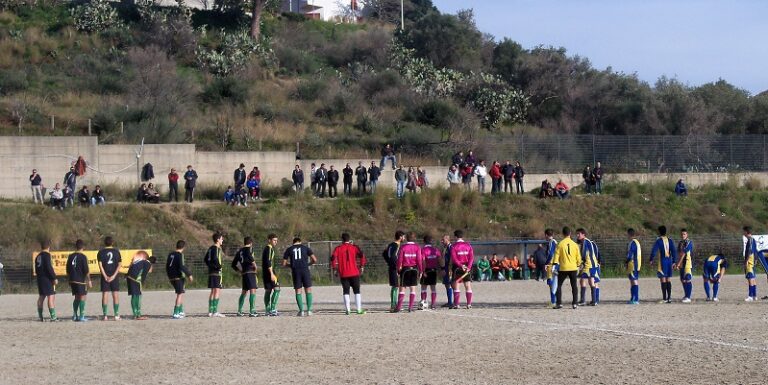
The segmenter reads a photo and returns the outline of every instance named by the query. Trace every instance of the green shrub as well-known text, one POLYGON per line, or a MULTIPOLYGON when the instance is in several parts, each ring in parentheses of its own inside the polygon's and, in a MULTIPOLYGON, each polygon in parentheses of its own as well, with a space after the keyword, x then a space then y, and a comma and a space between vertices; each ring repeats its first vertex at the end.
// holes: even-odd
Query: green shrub
POLYGON ((217 105, 226 102, 233 104, 240 104, 245 103, 248 98, 248 85, 233 77, 223 77, 221 78, 216 78, 207 85, 200 97, 203 102, 217 105))
POLYGON ((291 97, 307 102, 312 102, 322 97, 325 93, 327 89, 327 82, 322 80, 306 80, 300 82, 297 86, 295 91, 291 95, 291 97))
POLYGON ((15 70, 4 70, 0 69, 0 95, 6 95, 25 90, 29 87, 29 82, 27 78, 27 74, 23 71, 15 70))
POLYGON ((284 46, 277 46, 275 50, 280 72, 286 75, 314 74, 320 70, 321 66, 316 56, 308 52, 284 46))
POLYGON ((89 32, 100 32, 112 28, 117 28, 120 24, 120 20, 117 12, 110 4, 107 0, 93 0, 88 3, 79 6, 73 9, 72 13, 75 25, 78 30, 89 32))
POLYGON ((404 111, 403 119, 407 121, 414 121, 423 124, 439 128, 449 126, 453 120, 455 120, 458 114, 457 108, 451 103, 447 101, 438 99, 433 99, 412 106, 404 111))

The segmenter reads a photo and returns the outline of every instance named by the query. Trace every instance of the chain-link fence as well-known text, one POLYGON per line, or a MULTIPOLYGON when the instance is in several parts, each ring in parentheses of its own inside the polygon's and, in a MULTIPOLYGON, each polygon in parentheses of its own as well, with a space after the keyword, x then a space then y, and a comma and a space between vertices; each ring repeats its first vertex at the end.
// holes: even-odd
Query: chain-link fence
POLYGON ((548 136, 517 135, 506 139, 480 140, 474 147, 476 155, 480 158, 490 160, 519 160, 528 173, 579 172, 586 164, 593 165, 599 161, 607 172, 613 173, 624 172, 636 173, 659 172, 712 172, 763 171, 768 169, 768 161, 766 153, 768 140, 766 135, 732 135, 644 136, 557 135, 548 136))

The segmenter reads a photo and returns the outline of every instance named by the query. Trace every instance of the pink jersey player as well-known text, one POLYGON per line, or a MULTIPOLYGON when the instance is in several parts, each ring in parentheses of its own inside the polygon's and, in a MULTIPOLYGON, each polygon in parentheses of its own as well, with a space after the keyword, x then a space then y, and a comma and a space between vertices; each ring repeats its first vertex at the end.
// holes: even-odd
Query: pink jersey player
POLYGON ((463 231, 457 230, 454 234, 457 238, 451 247, 451 262, 453 266, 452 289, 453 287, 453 304, 452 308, 459 308, 460 292, 459 283, 462 283, 466 291, 467 304, 467 308, 471 308, 472 304, 471 271, 474 261, 474 254, 472 246, 463 239, 463 231))
POLYGON ((456 268, 460 268, 465 267, 470 270, 473 265, 474 259, 474 255, 473 250, 470 244, 466 242, 462 239, 458 239, 451 247, 451 259, 452 265, 456 268))
POLYGON ((435 247, 430 244, 427 245, 422 248, 423 265, 425 270, 430 270, 434 269, 436 270, 440 268, 440 262, 441 254, 439 250, 435 247))
POLYGON ((397 265, 398 271, 400 271, 404 268, 413 267, 417 268, 419 273, 423 272, 422 256, 421 249, 415 242, 407 242, 405 245, 401 246, 398 256, 397 265))

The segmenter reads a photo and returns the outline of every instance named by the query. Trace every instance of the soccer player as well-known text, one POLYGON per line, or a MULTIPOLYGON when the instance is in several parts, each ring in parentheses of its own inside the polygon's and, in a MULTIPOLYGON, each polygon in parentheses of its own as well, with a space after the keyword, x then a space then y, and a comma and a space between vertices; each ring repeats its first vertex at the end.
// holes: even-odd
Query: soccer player
POLYGON ((300 238, 297 237, 293 239, 293 245, 286 249, 283 258, 283 266, 290 266, 292 275, 293 284, 295 291, 296 300, 299 310, 297 314, 299 317, 312 315, 312 305, 313 301, 312 290, 312 281, 309 266, 316 263, 317 259, 312 250, 302 244, 300 238), (302 303, 302 290, 306 295, 306 311, 304 311, 304 307, 302 303))
POLYGON ((139 251, 133 256, 131 264, 126 275, 128 290, 128 294, 131 298, 131 304, 134 320, 147 320, 148 318, 141 313, 142 282, 145 281, 148 273, 152 272, 153 268, 153 261, 149 260, 147 253, 143 251, 139 251))
POLYGON ((208 269, 208 288, 210 289, 209 300, 209 306, 208 317, 214 317, 225 318, 224 314, 219 313, 218 308, 220 295, 222 288, 222 266, 223 254, 222 246, 224 239, 223 234, 216 232, 212 235, 213 245, 209 247, 204 258, 204 262, 208 269))
POLYGON ((405 233, 399 230, 395 232, 394 241, 390 243, 384 251, 383 256, 388 267, 388 277, 390 288, 390 312, 394 311, 396 306, 398 293, 399 279, 397 268, 397 262, 400 246, 404 240, 405 233))
POLYGON ((718 297, 719 285, 726 272, 729 263, 720 251, 717 255, 713 255, 707 258, 704 263, 703 273, 704 289, 707 297, 705 301, 719 301, 718 297), (712 294, 710 297, 710 284, 712 284, 712 294))
POLYGON ((431 299, 429 308, 434 310, 437 296, 436 287, 438 271, 442 270, 443 260, 439 249, 432 245, 434 239, 428 235, 423 238, 425 246, 422 249, 423 264, 424 272, 421 279, 421 307, 426 310, 427 288, 428 286, 431 290, 431 299))
POLYGON ((654 243, 651 251, 649 263, 652 264, 658 255, 657 264, 657 277, 659 277, 662 294, 662 300, 658 303, 671 303, 671 298, 672 286, 670 280, 672 276, 673 267, 676 263, 677 254, 674 241, 667 237, 667 228, 663 225, 658 227, 658 237, 654 243))
POLYGON ((474 254, 472 246, 463 239, 463 230, 457 230, 453 233, 457 240, 451 245, 451 260, 453 271, 452 283, 453 291, 453 305, 452 309, 458 309, 459 305, 460 293, 459 284, 463 283, 465 288, 467 305, 466 306, 467 310, 471 308, 473 295, 471 284, 471 271, 474 261, 474 254))
POLYGON ((682 303, 691 303, 693 286, 692 282, 692 265, 693 241, 689 239, 689 235, 686 229, 681 229, 681 236, 682 240, 679 242, 677 250, 679 257, 678 261, 674 268, 680 271, 680 278, 684 291, 684 298, 682 299, 682 303))
POLYGON ((353 244, 349 233, 341 233, 342 244, 333 249, 331 257, 331 267, 335 274, 339 276, 343 290, 343 298, 345 309, 345 314, 349 315, 351 311, 350 306, 350 286, 355 296, 356 310, 356 314, 365 314, 366 312, 362 307, 362 302, 360 290, 360 276, 367 262, 365 256, 358 246, 353 244))
POLYGON ((409 290, 409 302, 408 311, 412 312, 416 293, 416 287, 423 270, 421 248, 415 243, 416 237, 415 232, 409 232, 406 236, 406 244, 400 247, 397 262, 397 270, 399 274, 400 281, 398 289, 398 300, 394 312, 400 312, 404 298, 406 286, 409 290))
POLYGON ((92 287, 92 282, 89 273, 88 261, 86 257, 83 253, 84 248, 84 244, 83 240, 79 239, 75 243, 76 251, 68 256, 66 267, 67 275, 71 290, 74 297, 73 306, 73 321, 85 322, 89 320, 85 316, 85 311, 87 290, 92 287))
POLYGON ((451 308, 453 305, 453 297, 451 259, 451 248, 452 244, 449 235, 444 235, 440 243, 443 245, 443 254, 444 260, 443 264, 442 279, 444 285, 446 289, 447 299, 447 303, 441 306, 451 308))
POLYGON ((245 316, 242 311, 247 293, 249 296, 249 317, 256 317, 255 303, 257 286, 257 279, 256 275, 257 271, 256 264, 253 254, 253 239, 250 237, 244 237, 244 246, 236 253, 231 265, 233 269, 241 275, 242 279, 242 291, 238 303, 238 309, 237 316, 245 316))
POLYGON ((748 284, 748 297, 744 298, 746 302, 752 302, 757 300, 757 289, 754 269, 756 256, 758 253, 756 241, 752 236, 752 229, 748 225, 743 228, 745 238, 746 236, 746 242, 743 255, 744 255, 745 277, 748 284))
POLYGON ((278 316, 277 307, 280 291, 280 285, 275 271, 273 270, 275 253, 274 248, 278 242, 278 237, 274 234, 269 234, 267 238, 267 243, 262 252, 262 276, 264 284, 265 294, 264 292, 265 315, 270 316, 278 316))
POLYGON ((58 322, 55 309, 55 287, 58 283, 52 264, 52 257, 50 253, 50 240, 45 240, 41 242, 41 251, 35 258, 35 273, 37 277, 37 283, 39 295, 37 302, 37 310, 39 321, 44 323, 43 312, 43 305, 46 298, 48 306, 51 322, 58 322))
POLYGON ((600 278, 600 270, 599 250, 595 242, 587 238, 587 231, 580 227, 577 231, 577 238, 578 242, 581 246, 582 264, 581 269, 580 284, 581 288, 579 305, 582 306, 586 304, 585 300, 586 288, 589 285, 591 292, 591 299, 590 306, 595 306, 599 304, 599 298, 600 290, 599 286, 600 278))
POLYGON ((181 319, 185 317, 183 302, 183 295, 185 292, 185 282, 187 277, 193 283, 193 277, 192 273, 186 265, 183 252, 185 247, 185 240, 177 241, 175 251, 170 253, 166 261, 166 272, 172 286, 176 294, 175 304, 172 319, 181 319))
POLYGON ((567 278, 570 282, 572 293, 572 308, 576 310, 578 301, 577 286, 577 278, 579 266, 583 263, 579 246, 571 238, 571 229, 567 226, 562 229, 563 238, 558 244, 555 256, 552 263, 554 271, 558 271, 558 288, 556 294, 556 304, 555 309, 562 309, 562 286, 567 278))
POLYGON ((546 282, 550 289, 550 305, 554 308, 556 305, 556 295, 558 282, 556 276, 557 272, 553 270, 553 261, 557 247, 557 242, 554 238, 554 230, 550 229, 545 229, 545 237, 547 244, 546 254, 547 258, 545 268, 547 281, 546 282))
POLYGON ((108 320, 108 296, 110 292, 113 300, 113 305, 114 321, 120 320, 119 311, 119 293, 120 287, 118 277, 119 270, 122 262, 120 251, 114 247, 114 240, 110 235, 104 238, 104 246, 97 254, 97 258, 101 277, 100 288, 102 295, 102 313, 104 321, 108 320))
POLYGON ((630 239, 628 246, 626 261, 626 266, 630 283, 630 291, 631 295, 629 304, 635 305, 639 305, 639 273, 641 266, 641 247, 639 242, 636 238, 636 233, 633 228, 629 228, 627 231, 628 238, 630 239))

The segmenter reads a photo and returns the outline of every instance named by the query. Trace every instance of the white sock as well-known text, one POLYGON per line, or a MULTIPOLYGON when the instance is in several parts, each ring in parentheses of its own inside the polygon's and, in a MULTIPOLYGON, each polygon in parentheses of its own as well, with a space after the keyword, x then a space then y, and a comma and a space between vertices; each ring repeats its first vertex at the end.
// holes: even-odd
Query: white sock
POLYGON ((361 294, 357 293, 359 294, 355 294, 356 307, 358 311, 362 310, 362 303, 361 294))
POLYGON ((343 296, 345 308, 346 311, 350 311, 350 298, 349 294, 344 294, 343 296))

